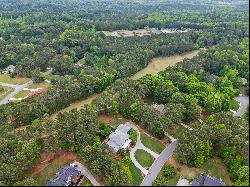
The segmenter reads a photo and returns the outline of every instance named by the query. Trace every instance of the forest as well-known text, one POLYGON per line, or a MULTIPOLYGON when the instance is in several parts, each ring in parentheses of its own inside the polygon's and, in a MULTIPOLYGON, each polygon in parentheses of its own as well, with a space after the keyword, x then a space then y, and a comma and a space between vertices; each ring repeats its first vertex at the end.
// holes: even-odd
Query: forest
POLYGON ((70 0, 22 0, 18 1, 0 0, 0 70, 10 65, 16 65, 15 71, 10 76, 15 77, 29 77, 36 83, 44 79, 42 73, 48 68, 53 68, 53 74, 59 77, 52 80, 48 93, 30 97, 21 101, 0 105, 0 185, 37 185, 36 180, 26 178, 28 173, 39 161, 44 151, 54 152, 61 150, 73 152, 79 155, 91 172, 103 178, 107 185, 132 185, 131 174, 126 157, 121 160, 105 150, 101 140, 106 135, 97 119, 98 115, 120 115, 127 119, 130 119, 158 139, 166 139, 166 133, 171 131, 177 125, 184 123, 191 127, 193 131, 187 131, 180 136, 174 158, 180 163, 199 168, 210 158, 215 155, 222 159, 228 170, 233 185, 249 186, 249 131, 248 114, 244 117, 234 117, 230 111, 233 107, 234 98, 240 94, 242 86, 240 78, 248 80, 245 89, 249 95, 249 25, 248 0, 232 1, 213 1, 193 0, 189 1, 157 0, 116 1, 108 0, 90 1, 70 0), (193 58, 184 60, 154 75, 147 75, 136 81, 129 78, 148 65, 154 57, 169 56, 195 50, 201 48, 206 48, 193 58), (96 32, 101 30, 138 29, 142 28, 187 28, 192 29, 185 33, 162 34, 139 37, 112 37, 96 32), (81 100, 95 93, 101 93, 91 104, 86 105, 80 110, 75 109, 68 112, 60 113, 56 119, 49 118, 52 114, 68 106, 75 101, 81 100), (161 114, 152 107, 152 103, 165 104, 165 114, 161 114), (202 124, 196 121, 204 116, 202 124), (24 130, 18 129, 25 126, 24 130))

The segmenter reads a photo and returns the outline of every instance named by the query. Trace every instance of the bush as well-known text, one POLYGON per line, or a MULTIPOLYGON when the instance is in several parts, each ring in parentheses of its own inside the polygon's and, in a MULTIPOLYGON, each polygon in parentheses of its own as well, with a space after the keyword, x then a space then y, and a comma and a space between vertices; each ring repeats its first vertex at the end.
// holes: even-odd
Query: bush
POLYGON ((163 168, 163 176, 167 178, 168 179, 169 179, 175 175, 176 175, 177 171, 175 167, 171 165, 165 165, 163 168))
POLYGON ((133 144, 136 144, 137 140, 137 135, 138 137, 136 130, 132 129, 131 128, 129 132, 130 138, 131 139, 133 144))
POLYGON ((167 184, 167 180, 163 177, 159 176, 153 181, 152 185, 155 186, 166 186, 167 184))

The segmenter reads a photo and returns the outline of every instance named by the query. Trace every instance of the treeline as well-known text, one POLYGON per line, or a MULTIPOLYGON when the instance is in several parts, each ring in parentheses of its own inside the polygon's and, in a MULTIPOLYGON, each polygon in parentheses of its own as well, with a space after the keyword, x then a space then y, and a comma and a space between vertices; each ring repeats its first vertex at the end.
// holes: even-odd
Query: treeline
POLYGON ((197 167, 201 167, 207 160, 213 156, 219 156, 223 160, 227 167, 230 174, 231 179, 234 181, 232 185, 239 186, 245 186, 249 185, 249 141, 248 143, 249 135, 248 133, 249 129, 248 124, 246 120, 241 118, 237 118, 228 113, 221 112, 210 116, 201 124, 198 122, 191 124, 193 131, 188 131, 183 135, 179 138, 177 148, 175 152, 174 157, 181 163, 182 163, 197 167))

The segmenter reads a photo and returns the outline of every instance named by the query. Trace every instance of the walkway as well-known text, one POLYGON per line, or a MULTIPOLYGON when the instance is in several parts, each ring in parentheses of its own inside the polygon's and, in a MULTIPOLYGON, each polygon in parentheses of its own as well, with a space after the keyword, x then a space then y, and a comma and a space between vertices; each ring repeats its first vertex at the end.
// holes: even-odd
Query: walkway
MULTIPOLYGON (((10 100, 12 98, 25 88, 32 84, 33 82, 31 79, 30 81, 24 84, 20 85, 11 84, 0 82, 0 85, 5 86, 11 87, 15 89, 15 90, 7 95, 4 99, 0 100, 0 105, 7 104, 10 100)), ((52 69, 49 70, 43 73, 45 75, 47 75, 51 73, 52 71, 52 69)))
POLYGON ((140 169, 143 174, 146 175, 148 174, 148 170, 144 168, 144 167, 139 164, 135 157, 135 152, 139 149, 141 149, 149 153, 150 154, 156 159, 159 157, 159 154, 158 154, 146 147, 141 143, 140 132, 138 128, 134 125, 130 123, 129 124, 125 124, 127 125, 134 129, 137 133, 138 135, 136 145, 131 149, 130 153, 130 157, 135 166, 139 169, 140 169))
POLYGON ((155 161, 151 167, 148 173, 145 177, 141 184, 141 186, 152 186, 152 183, 156 178, 161 170, 161 169, 170 156, 171 156, 175 149, 177 144, 177 140, 173 142, 166 148, 165 148, 158 158, 155 161))
POLYGON ((249 97, 247 96, 237 96, 235 99, 240 103, 240 107, 239 108, 233 115, 234 116, 242 116, 245 112, 246 111, 248 106, 249 106, 249 97))
POLYGON ((94 186, 101 186, 101 184, 97 181, 96 180, 94 177, 88 170, 85 166, 80 163, 76 161, 74 161, 74 164, 78 165, 79 168, 82 174, 87 177, 94 186))

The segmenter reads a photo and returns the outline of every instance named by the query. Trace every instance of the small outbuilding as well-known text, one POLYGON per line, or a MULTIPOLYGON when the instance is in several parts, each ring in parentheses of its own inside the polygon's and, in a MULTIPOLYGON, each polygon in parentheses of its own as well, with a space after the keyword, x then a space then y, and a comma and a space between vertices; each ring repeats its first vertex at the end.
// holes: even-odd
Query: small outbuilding
POLYGON ((10 65, 4 69, 3 72, 3 73, 8 74, 10 74, 14 72, 15 68, 15 66, 14 65, 10 65))

